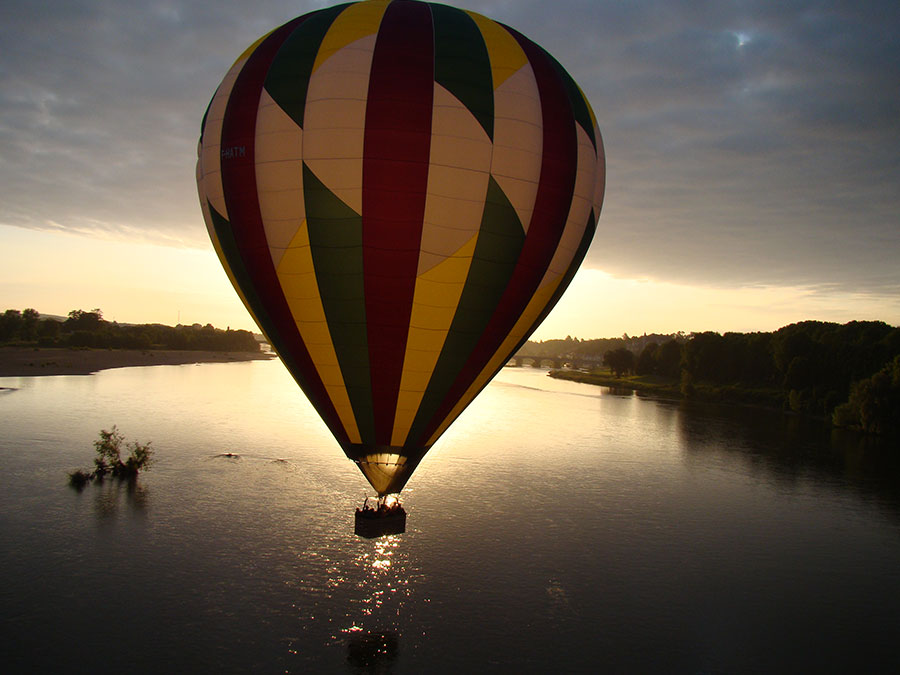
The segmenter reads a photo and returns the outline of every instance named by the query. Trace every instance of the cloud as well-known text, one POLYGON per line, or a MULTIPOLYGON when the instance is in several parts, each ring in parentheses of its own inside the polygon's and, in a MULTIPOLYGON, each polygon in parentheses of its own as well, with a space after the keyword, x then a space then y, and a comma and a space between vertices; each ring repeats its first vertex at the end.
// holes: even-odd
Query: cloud
POLYGON ((607 201, 588 264, 624 276, 643 276, 696 283, 749 284, 838 284, 846 288, 900 289, 900 273, 892 261, 900 251, 900 233, 896 225, 900 196, 896 186, 900 141, 900 93, 892 82, 900 81, 900 55, 895 38, 897 9, 885 6, 884 14, 838 6, 822 9, 795 6, 712 3, 696 13, 677 7, 630 3, 630 11, 600 34, 569 68, 593 100, 604 135, 609 165, 607 201))
MULTIPOLYGON (((900 190, 896 189, 900 166, 900 56, 900 7, 894 2, 844 3, 601 2, 582 0, 549 4, 532 0, 475 0, 459 4, 514 26, 556 55, 585 90, 596 111, 608 154, 607 200, 587 265, 621 277, 739 286, 808 286, 887 294, 900 292, 900 190)), ((62 1, 16 4, 6 10, 0 34, 4 49, 0 66, 0 223, 35 229, 58 229, 189 246, 208 245, 193 186, 198 125, 214 89, 233 59, 258 36, 291 17, 330 3, 260 1, 256 3, 62 1)))

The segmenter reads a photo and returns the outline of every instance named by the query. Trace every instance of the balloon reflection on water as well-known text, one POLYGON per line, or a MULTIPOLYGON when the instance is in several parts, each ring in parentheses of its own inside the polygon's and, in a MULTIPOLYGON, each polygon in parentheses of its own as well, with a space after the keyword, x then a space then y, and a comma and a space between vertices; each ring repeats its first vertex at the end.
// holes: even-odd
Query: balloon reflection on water
POLYGON ((357 666, 372 666, 395 659, 399 646, 401 612, 413 593, 407 573, 408 558, 400 545, 401 535, 390 535, 374 540, 372 551, 361 552, 353 562, 365 573, 356 584, 365 594, 361 601, 360 617, 353 617, 349 626, 342 629, 341 633, 346 640, 348 661, 357 666))
MULTIPOLYGON (((328 549, 300 553, 310 564, 304 565, 308 576, 295 582, 306 601, 303 605, 296 604, 303 632, 310 636, 315 634, 320 642, 347 649, 347 660, 353 664, 369 666, 394 657, 408 622, 407 615, 415 603, 429 601, 417 591, 423 577, 411 561, 407 542, 403 541, 405 535, 391 535, 369 540, 353 538, 353 555, 346 555, 347 537, 343 529, 340 535, 335 535, 328 549)), ((305 643, 306 639, 294 641, 295 646, 305 643)))
POLYGON ((411 584, 408 575, 408 556, 400 545, 401 535, 390 535, 372 541, 370 550, 360 550, 351 563, 357 570, 355 585, 361 595, 348 615, 349 624, 340 630, 343 635, 376 629, 382 630, 386 628, 398 629, 401 613, 412 592, 411 584))

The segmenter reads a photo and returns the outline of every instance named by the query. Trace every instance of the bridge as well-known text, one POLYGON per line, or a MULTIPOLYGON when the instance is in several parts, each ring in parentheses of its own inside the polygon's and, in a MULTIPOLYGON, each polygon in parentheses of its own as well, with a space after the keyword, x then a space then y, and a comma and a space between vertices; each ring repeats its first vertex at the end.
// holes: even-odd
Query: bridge
POLYGON ((579 370, 582 369, 591 369, 599 366, 603 360, 599 357, 563 355, 559 356, 534 356, 515 354, 506 365, 516 367, 530 366, 534 368, 545 368, 558 369, 567 368, 579 370))

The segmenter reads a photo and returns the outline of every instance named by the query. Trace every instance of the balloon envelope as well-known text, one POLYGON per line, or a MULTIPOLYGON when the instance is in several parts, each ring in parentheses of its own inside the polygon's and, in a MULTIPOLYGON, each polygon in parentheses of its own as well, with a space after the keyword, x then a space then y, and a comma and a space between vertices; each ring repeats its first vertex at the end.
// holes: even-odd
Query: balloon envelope
POLYGON ((212 242, 242 301, 344 450, 380 495, 400 491, 428 449, 542 321, 570 282, 591 241, 603 198, 606 162, 594 114, 582 92, 556 60, 518 32, 475 13, 426 2, 373 0, 331 7, 298 17, 261 38, 240 56, 218 87, 203 120, 196 174, 201 204, 212 242))

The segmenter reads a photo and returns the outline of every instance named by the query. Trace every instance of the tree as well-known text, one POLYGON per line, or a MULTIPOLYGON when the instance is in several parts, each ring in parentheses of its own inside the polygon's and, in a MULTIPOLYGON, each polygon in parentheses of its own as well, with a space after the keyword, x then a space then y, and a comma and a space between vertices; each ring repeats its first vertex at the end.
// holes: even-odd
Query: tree
POLYGON ((622 375, 633 371, 635 362, 634 354, 625 348, 620 348, 608 352, 604 355, 603 361, 613 372, 616 377, 621 377, 622 375))
POLYGON ((778 376, 772 352, 772 333, 767 333, 740 334, 743 341, 738 373, 741 381, 750 384, 771 385, 777 383, 778 376))
POLYGON ((878 434, 897 433, 900 429, 900 354, 881 370, 870 377, 859 381, 854 384, 848 401, 835 409, 832 422, 837 426, 846 426, 859 427, 865 432, 878 434))
POLYGON ((773 354, 776 366, 782 375, 786 374, 791 363, 795 357, 809 356, 813 352, 815 343, 811 335, 821 327, 820 322, 809 321, 790 325, 780 329, 775 333, 776 338, 773 347, 773 354))
POLYGON ((13 340, 19 336, 22 324, 22 316, 20 310, 11 309, 7 309, 4 314, 0 317, 0 340, 5 341, 13 340))
POLYGON ((694 335, 684 346, 684 357, 685 367, 691 374, 695 381, 723 382, 728 380, 731 366, 727 357, 725 340, 720 334, 709 331, 694 335))
POLYGON ((654 342, 649 342, 644 348, 638 358, 635 368, 637 375, 655 374, 657 369, 656 355, 658 350, 658 345, 654 342))
POLYGON ((85 331, 92 332, 98 329, 102 320, 102 313, 99 308, 95 308, 89 312, 84 310, 73 310, 69 312, 68 317, 65 323, 66 328, 69 332, 80 331, 85 331))
POLYGON ((672 339, 659 346, 655 353, 655 357, 657 362, 657 373, 670 378, 677 378, 680 372, 682 357, 682 347, 676 339, 672 339))
POLYGON ((816 372, 810 357, 806 356, 796 356, 791 360, 784 378, 784 388, 789 390, 810 388, 815 384, 816 372))
POLYGON ((40 317, 38 311, 32 308, 26 308, 22 313, 22 322, 20 332, 20 336, 25 340, 31 341, 36 339, 37 335, 40 317))
POLYGON ((52 319, 45 319, 39 323, 38 333, 41 340, 51 343, 58 337, 61 328, 61 324, 59 321, 52 319))

